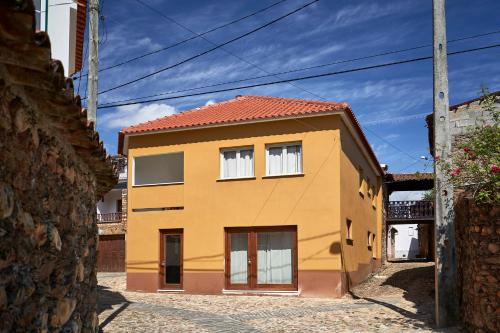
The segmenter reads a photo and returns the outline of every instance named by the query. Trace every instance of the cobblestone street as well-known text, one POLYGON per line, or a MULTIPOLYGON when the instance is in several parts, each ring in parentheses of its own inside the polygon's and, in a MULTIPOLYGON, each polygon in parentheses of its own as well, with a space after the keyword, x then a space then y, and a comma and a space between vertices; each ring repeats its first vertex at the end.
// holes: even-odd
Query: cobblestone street
POLYGON ((99 316, 101 329, 105 332, 415 332, 431 332, 433 318, 433 264, 425 263, 398 263, 387 265, 385 269, 379 272, 363 284, 354 289, 352 294, 341 299, 304 298, 296 297, 262 296, 215 296, 172 294, 150 294, 125 291, 125 277, 123 273, 98 273, 100 303, 99 316))

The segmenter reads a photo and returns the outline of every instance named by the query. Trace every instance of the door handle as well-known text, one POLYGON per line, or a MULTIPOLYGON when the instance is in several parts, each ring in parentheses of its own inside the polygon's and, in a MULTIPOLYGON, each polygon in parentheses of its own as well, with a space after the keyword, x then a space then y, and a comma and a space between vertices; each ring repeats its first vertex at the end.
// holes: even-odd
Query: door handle
POLYGON ((247 261, 249 265, 250 264, 253 262, 250 260, 247 261))

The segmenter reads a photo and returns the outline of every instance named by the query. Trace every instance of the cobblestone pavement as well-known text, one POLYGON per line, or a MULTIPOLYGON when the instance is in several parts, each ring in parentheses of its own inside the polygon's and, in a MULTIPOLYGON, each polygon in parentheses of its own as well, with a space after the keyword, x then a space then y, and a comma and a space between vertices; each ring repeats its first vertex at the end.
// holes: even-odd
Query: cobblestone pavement
POLYGON ((125 275, 121 273, 98 273, 100 301, 100 326, 103 332, 432 332, 433 308, 432 291, 433 265, 425 263, 399 263, 390 264, 367 281, 354 289, 352 294, 340 299, 332 299, 268 296, 227 296, 137 293, 125 291, 125 275))

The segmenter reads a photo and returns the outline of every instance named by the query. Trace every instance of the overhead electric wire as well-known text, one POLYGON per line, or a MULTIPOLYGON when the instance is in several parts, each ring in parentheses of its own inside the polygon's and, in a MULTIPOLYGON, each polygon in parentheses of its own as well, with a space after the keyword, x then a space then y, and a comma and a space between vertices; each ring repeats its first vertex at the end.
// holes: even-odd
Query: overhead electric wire
POLYGON ((216 50, 224 46, 241 39, 265 28, 296 13, 319 1, 320 0, 313 0, 292 11, 273 20, 263 25, 251 30, 244 34, 237 37, 231 39, 223 43, 209 49, 194 56, 192 56, 174 64, 160 69, 148 74, 126 82, 99 92, 98 95, 109 92, 137 82, 165 71, 171 69, 207 54, 216 50))
MULTIPOLYGON (((141 0, 134 0, 160 16, 168 21, 173 23, 195 35, 197 35, 204 40, 210 44, 216 47, 216 43, 203 36, 201 36, 196 32, 188 27, 184 25, 153 7, 145 3, 141 0)), ((223 47, 221 47, 220 50, 257 69, 267 74, 267 75, 275 77, 277 79, 281 79, 283 78, 266 70, 258 65, 253 63, 242 57, 230 51, 223 47)), ((317 98, 321 98, 322 97, 294 83, 290 82, 288 84, 293 87, 309 94, 317 98)))
MULTIPOLYGON (((194 34, 198 36, 212 45, 217 45, 210 40, 196 33, 195 31, 171 18, 155 8, 145 3, 141 0, 135 0, 135 1, 169 21, 194 34)), ((229 51, 224 48, 220 48, 225 52, 250 65, 268 74, 261 77, 266 77, 273 76, 278 79, 282 79, 278 75, 278 73, 271 73, 257 65, 252 63, 245 59, 229 51)), ((322 100, 326 100, 325 98, 319 95, 296 84, 290 82, 289 84, 294 87, 311 95, 322 100)), ((386 140, 373 131, 369 129, 367 129, 381 140, 386 142, 397 150, 407 155, 412 159, 414 159, 414 157, 400 149, 396 146, 386 140)))
MULTIPOLYGON (((329 66, 363 60, 389 55, 401 53, 432 46, 432 44, 424 45, 410 48, 388 51, 384 51, 384 52, 366 56, 348 59, 340 60, 323 64, 300 68, 274 73, 230 81, 228 81, 197 87, 184 89, 154 94, 140 97, 124 99, 101 104, 106 105, 148 98, 196 90, 231 84, 274 76, 321 68, 329 66)), ((453 39, 447 42, 450 43, 477 38, 500 33, 500 30, 495 31, 453 39)))
MULTIPOLYGON (((338 71, 306 76, 282 80, 235 87, 203 92, 190 94, 167 97, 134 102, 120 103, 109 105, 98 106, 98 109, 102 109, 121 106, 142 104, 152 102, 170 100, 190 97, 210 94, 258 87, 305 80, 330 76, 348 73, 357 72, 373 69, 387 67, 404 64, 423 61, 432 59, 434 56, 428 56, 424 57, 414 58, 411 59, 373 65, 338 71)), ((449 56, 484 50, 500 47, 500 43, 487 46, 457 51, 448 53, 449 56)))
MULTIPOLYGON (((256 15, 266 11, 288 0, 280 0, 268 6, 246 15, 219 26, 215 27, 191 37, 175 43, 143 54, 106 67, 99 69, 99 72, 101 72, 124 65, 129 63, 146 57, 175 47, 183 44, 190 41, 201 37, 215 31, 226 27, 239 22, 256 15)), ((148 7, 152 10, 155 9, 146 4, 141 2, 141 4, 148 7)), ((171 18, 164 16, 169 20, 173 21, 171 18)), ((86 76, 89 74, 85 74, 82 76, 86 76)), ((174 23, 178 24, 177 22, 174 23)))

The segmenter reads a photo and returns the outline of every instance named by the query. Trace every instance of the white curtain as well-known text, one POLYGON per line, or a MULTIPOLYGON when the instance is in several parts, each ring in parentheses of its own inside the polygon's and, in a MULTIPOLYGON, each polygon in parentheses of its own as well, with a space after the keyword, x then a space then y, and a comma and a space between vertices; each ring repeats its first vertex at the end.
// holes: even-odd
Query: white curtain
POLYGON ((253 168, 253 150, 241 150, 240 152, 239 167, 239 172, 238 176, 241 177, 250 177, 254 175, 253 168))
POLYGON ((299 145, 294 145, 296 146, 287 146, 287 168, 286 173, 291 174, 300 173, 301 171, 301 150, 299 145))
POLYGON ((247 284, 247 276, 248 244, 248 238, 247 233, 231 233, 230 236, 231 238, 230 243, 231 247, 230 252, 230 284, 247 284))
POLYGON ((282 174, 282 168, 283 148, 281 147, 270 147, 268 150, 268 175, 278 175, 282 174))
POLYGON ((293 254, 292 254, 294 234, 293 232, 259 232, 257 235, 257 284, 292 284, 292 268, 293 254))
POLYGON ((237 168, 236 151, 226 151, 222 153, 224 158, 223 161, 223 177, 226 178, 232 178, 237 177, 237 168))

